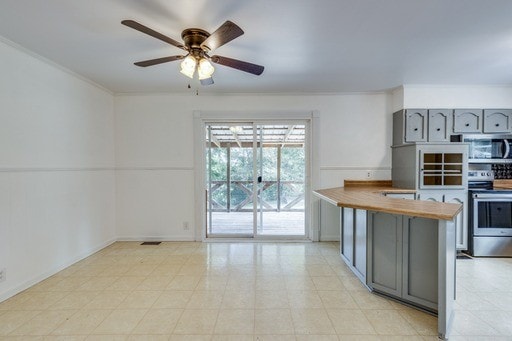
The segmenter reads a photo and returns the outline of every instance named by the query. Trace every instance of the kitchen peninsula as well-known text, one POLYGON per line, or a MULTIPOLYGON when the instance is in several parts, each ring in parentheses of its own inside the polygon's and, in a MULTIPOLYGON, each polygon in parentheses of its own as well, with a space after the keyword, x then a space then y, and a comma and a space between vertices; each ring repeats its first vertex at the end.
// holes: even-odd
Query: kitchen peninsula
POLYGON ((455 238, 456 218, 463 208, 458 204, 444 203, 402 199, 398 196, 414 198, 415 190, 393 188, 390 181, 345 181, 345 187, 315 190, 314 194, 337 208, 334 218, 320 224, 339 224, 340 232, 340 252, 343 259, 355 274, 370 291, 384 295, 438 315, 438 335, 444 339, 448 337, 453 316, 453 305, 455 298, 455 271, 456 249, 455 238))

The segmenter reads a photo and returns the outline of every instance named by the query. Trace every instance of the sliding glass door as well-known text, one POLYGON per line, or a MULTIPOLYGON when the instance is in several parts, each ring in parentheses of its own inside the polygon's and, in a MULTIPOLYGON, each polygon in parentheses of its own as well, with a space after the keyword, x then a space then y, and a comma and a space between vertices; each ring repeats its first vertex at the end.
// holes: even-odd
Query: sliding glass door
POLYGON ((305 151, 306 135, 306 124, 288 123, 277 124, 242 123, 210 123, 206 125, 206 177, 207 237, 256 237, 270 236, 275 237, 286 236, 305 237, 305 201, 306 155, 305 151))

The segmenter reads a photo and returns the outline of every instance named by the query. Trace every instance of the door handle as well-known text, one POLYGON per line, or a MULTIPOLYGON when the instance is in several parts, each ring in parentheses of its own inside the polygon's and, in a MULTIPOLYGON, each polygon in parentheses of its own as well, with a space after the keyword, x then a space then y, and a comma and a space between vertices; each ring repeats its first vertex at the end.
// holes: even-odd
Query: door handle
POLYGON ((257 178, 257 182, 260 183, 262 182, 262 176, 258 176, 257 178))

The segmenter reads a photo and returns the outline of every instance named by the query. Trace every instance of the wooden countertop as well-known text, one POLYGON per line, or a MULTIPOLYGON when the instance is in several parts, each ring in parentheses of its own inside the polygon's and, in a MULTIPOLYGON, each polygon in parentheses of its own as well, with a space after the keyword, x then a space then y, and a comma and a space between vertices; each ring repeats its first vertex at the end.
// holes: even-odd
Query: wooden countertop
POLYGON ((427 201, 411 200, 392 198, 384 196, 385 193, 415 193, 415 190, 395 188, 388 186, 384 186, 377 184, 371 184, 365 185, 361 183, 360 184, 334 188, 314 190, 313 193, 319 197, 339 207, 344 207, 389 213, 442 220, 453 220, 457 214, 461 211, 463 205, 452 203, 443 203, 427 201))

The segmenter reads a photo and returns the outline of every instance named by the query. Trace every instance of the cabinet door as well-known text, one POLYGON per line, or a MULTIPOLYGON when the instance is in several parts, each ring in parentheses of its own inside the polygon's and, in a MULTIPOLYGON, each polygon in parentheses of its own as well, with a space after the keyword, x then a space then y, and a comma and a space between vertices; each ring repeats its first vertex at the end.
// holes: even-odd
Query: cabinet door
POLYGON ((343 256, 349 264, 353 264, 354 246, 354 209, 350 208, 343 208, 343 218, 342 241, 342 254, 343 256))
POLYGON ((483 133, 490 133, 511 132, 511 126, 512 110, 484 110, 483 133))
POLYGON ((478 133, 482 132, 482 110, 473 110, 455 109, 453 116, 453 129, 454 133, 478 133))
POLYGON ((414 110, 416 109, 407 109, 405 112, 405 142, 421 142, 427 140, 426 132, 427 132, 427 109, 414 110))
POLYGON ((403 217, 403 276, 402 297, 407 300, 432 309, 437 309, 438 295, 438 261, 437 257, 438 249, 438 221, 434 219, 430 219, 413 217, 403 217))
POLYGON ((449 203, 457 203, 463 205, 463 211, 457 215, 456 220, 456 248, 459 250, 467 250, 468 246, 468 220, 467 222, 468 214, 468 195, 467 191, 447 191, 444 197, 444 202, 449 203))
POLYGON ((445 191, 440 190, 442 191, 421 191, 417 192, 416 196, 417 200, 431 201, 438 202, 443 202, 443 196, 445 191))
POLYGON ((400 297, 402 289, 402 216, 379 212, 368 212, 368 264, 367 283, 372 289, 395 296, 400 297))
POLYGON ((428 110, 428 142, 449 142, 452 122, 453 111, 445 109, 443 110, 428 110))
POLYGON ((366 283, 366 277, 367 255, 367 210, 355 209, 354 240, 354 261, 353 265, 357 272, 359 277, 366 283))

